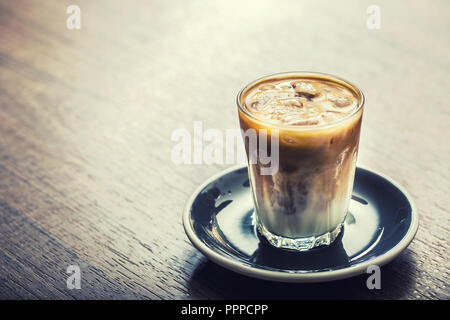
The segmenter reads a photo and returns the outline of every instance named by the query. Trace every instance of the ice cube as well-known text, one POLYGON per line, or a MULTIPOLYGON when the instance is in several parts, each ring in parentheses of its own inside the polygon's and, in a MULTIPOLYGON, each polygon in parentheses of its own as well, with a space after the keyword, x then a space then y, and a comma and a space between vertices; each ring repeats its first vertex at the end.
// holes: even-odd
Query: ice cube
POLYGON ((297 120, 289 121, 288 124, 291 125, 299 125, 297 126, 304 125, 315 125, 319 124, 319 120, 317 119, 309 119, 307 120, 303 119, 301 120, 297 120))
POLYGON ((339 97, 331 96, 332 95, 328 96, 328 100, 332 101, 338 108, 342 108, 346 107, 350 105, 351 101, 349 98, 345 97, 339 97))
POLYGON ((262 85, 257 88, 262 91, 263 91, 275 89, 275 86, 270 84, 264 84, 266 85, 262 85))

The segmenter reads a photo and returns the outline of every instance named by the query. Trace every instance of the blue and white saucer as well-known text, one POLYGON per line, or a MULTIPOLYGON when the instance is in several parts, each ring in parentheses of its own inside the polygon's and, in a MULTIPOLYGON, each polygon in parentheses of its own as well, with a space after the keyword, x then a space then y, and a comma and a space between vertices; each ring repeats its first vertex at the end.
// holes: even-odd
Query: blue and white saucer
POLYGON ((293 252, 274 248, 261 238, 256 230, 253 219, 253 205, 246 166, 241 165, 226 170, 210 178, 197 189, 188 201, 183 216, 183 224, 187 235, 195 247, 214 262, 233 271, 252 277, 268 280, 287 282, 319 282, 343 279, 367 272, 367 268, 372 265, 381 266, 389 262, 408 246, 413 239, 418 228, 418 214, 410 197, 404 189, 388 177, 370 170, 358 167, 356 171, 353 194, 342 232, 331 246, 316 249, 306 252, 293 252))

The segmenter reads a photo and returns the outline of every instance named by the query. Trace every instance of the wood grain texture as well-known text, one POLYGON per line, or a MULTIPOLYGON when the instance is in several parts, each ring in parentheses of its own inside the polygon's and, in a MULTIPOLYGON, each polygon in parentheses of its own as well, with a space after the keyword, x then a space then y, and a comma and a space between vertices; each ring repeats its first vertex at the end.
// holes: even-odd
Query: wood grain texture
POLYGON ((450 67, 450 3, 446 1, 376 1, 381 9, 381 30, 366 29, 366 10, 372 1, 148 1, 16 1, 0 0, 0 299, 102 299, 331 298, 422 299, 449 299, 449 269, 450 105, 448 100, 450 67), (193 132, 193 121, 202 120, 204 128, 237 128, 236 93, 244 84, 262 75, 290 70, 312 70, 340 75, 361 87, 367 98, 358 163, 389 175, 406 187, 415 200, 420 216, 420 228, 414 241, 397 259, 382 269, 382 290, 367 290, 365 276, 323 284, 293 285, 254 280, 228 271, 210 262, 192 246, 185 236, 181 222, 182 209, 187 198, 202 181, 226 167, 222 165, 175 165, 171 160, 172 132, 181 127, 193 132), (82 290, 66 289, 66 267, 77 263, 82 269, 82 290), (66 9, 72 3, 81 7, 81 30, 68 30, 66 9))

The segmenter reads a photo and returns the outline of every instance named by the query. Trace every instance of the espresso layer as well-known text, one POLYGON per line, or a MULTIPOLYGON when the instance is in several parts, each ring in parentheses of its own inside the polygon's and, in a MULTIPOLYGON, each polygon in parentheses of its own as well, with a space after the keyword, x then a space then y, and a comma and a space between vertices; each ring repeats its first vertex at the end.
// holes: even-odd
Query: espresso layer
POLYGON ((248 112, 258 119, 275 124, 291 125, 292 126, 319 125, 336 122, 352 113, 358 106, 359 101, 355 94, 348 88, 337 83, 323 79, 292 77, 283 78, 273 78, 269 80, 262 81, 249 88, 243 98, 243 106, 248 112))

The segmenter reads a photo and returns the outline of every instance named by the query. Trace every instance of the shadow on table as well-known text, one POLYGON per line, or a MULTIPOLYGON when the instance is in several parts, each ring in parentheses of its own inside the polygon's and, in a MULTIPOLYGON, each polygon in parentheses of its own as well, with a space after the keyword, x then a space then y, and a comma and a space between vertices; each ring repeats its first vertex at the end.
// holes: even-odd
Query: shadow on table
POLYGON ((347 279, 323 283, 309 284, 297 284, 274 282, 256 279, 241 275, 224 268, 206 259, 198 265, 189 281, 189 289, 193 298, 234 299, 351 299, 401 299, 412 298, 415 285, 414 277, 417 272, 412 254, 407 250, 392 262, 381 268, 381 290, 369 290, 365 284, 370 274, 365 274, 347 279), (213 296, 205 297, 205 293, 213 296))

